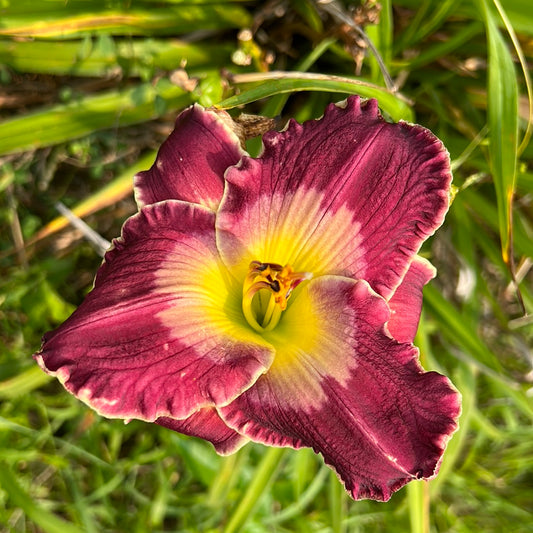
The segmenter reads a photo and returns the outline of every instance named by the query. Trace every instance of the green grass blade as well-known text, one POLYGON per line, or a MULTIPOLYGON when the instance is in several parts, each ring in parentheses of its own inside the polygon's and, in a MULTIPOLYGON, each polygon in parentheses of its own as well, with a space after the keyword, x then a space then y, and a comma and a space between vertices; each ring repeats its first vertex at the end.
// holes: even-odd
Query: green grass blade
POLYGON ((228 521, 227 525, 224 530, 224 533, 235 533, 241 530, 244 526, 261 496, 262 496, 277 470, 277 468, 286 451, 284 448, 279 448, 273 447, 266 450, 262 460, 257 467, 253 478, 240 502, 228 521))
POLYGON ((35 442, 40 442, 48 441, 52 442, 56 449, 63 454, 71 454, 72 456, 84 461, 87 461, 96 467, 106 468, 110 470, 114 467, 99 457, 72 443, 43 431, 43 429, 37 430, 13 422, 0 416, 0 431, 8 431, 20 434, 22 436, 31 438, 35 442))
POLYGON ((195 31, 218 30, 245 27, 251 24, 250 14, 241 7, 227 3, 199 5, 181 5, 173 6, 132 4, 132 7, 125 7, 121 9, 112 9, 99 3, 85 7, 85 3, 72 3, 64 4, 48 10, 34 10, 35 2, 26 10, 4 10, 0 25, 0 35, 46 39, 76 38, 84 35, 107 34, 131 36, 156 35, 177 35, 195 31))
POLYGON ((407 487, 407 494, 410 522, 410 529, 411 533, 429 533, 429 496, 428 481, 412 481, 407 487))
POLYGON ((423 49, 417 56, 412 59, 399 61, 394 64, 395 70, 399 70, 407 68, 411 71, 418 69, 454 51, 466 43, 470 41, 477 35, 483 31, 483 26, 479 21, 474 21, 451 35, 450 37, 443 41, 423 49))
POLYGON ((310 28, 312 28, 314 31, 322 33, 323 29, 323 22, 318 12, 316 4, 310 0, 292 0, 291 3, 296 11, 300 14, 310 28))
POLYGON ((425 303, 441 325, 442 333, 457 345, 460 345, 464 350, 466 359, 485 372, 492 370, 494 375, 499 375, 501 367, 496 357, 480 338, 477 333, 475 326, 469 318, 463 314, 438 291, 433 285, 429 284, 424 290, 425 303))
MULTIPOLYGON (((496 233, 499 229, 498 218, 498 208, 483 195, 469 188, 462 191, 459 194, 464 200, 466 206, 474 213, 476 217, 480 218, 488 228, 493 228, 496 233)), ((533 241, 527 231, 523 230, 519 223, 513 229, 513 239, 515 249, 522 255, 533 257, 533 241)))
POLYGON ((170 109, 181 109, 191 102, 191 95, 182 89, 173 85, 167 80, 161 80, 156 86, 147 83, 122 91, 115 90, 94 96, 87 96, 63 105, 59 105, 13 119, 0 122, 0 155, 43 147, 74 139, 102 129, 113 128, 139 123, 159 116, 170 109))
POLYGON ((525 133, 518 149, 518 155, 521 155, 522 153, 528 145, 533 131, 533 86, 527 60, 522 49, 522 47, 510 20, 509 19, 499 0, 493 0, 500 16, 510 37, 519 60, 524 78, 527 93, 528 103, 527 124, 525 133))
POLYGON ((328 492, 330 512, 331 528, 333 533, 345 533, 346 530, 345 525, 347 502, 348 497, 343 485, 339 483, 339 479, 335 472, 330 472, 328 492))
MULTIPOLYGON (((317 44, 311 52, 298 63, 296 70, 302 72, 308 71, 309 69, 335 41, 335 39, 329 38, 317 44)), ((268 101, 262 111, 263 116, 274 117, 280 115, 291 93, 283 93, 274 96, 268 101)))
POLYGON ((250 103, 273 95, 303 91, 318 91, 348 94, 358 94, 366 98, 376 98, 379 102, 381 108, 390 115, 393 120, 397 121, 402 119, 408 121, 413 121, 413 113, 407 103, 386 89, 364 81, 345 77, 331 76, 312 73, 284 72, 271 72, 264 74, 246 74, 233 76, 232 82, 238 85, 262 81, 259 85, 219 102, 216 107, 227 109, 250 103))
MULTIPOLYGON (((392 55, 393 21, 392 5, 390 0, 380 1, 381 7, 378 25, 368 25, 365 29, 366 33, 375 46, 377 51, 381 57, 384 66, 389 72, 391 63, 392 55)), ((369 53, 368 56, 369 65, 371 70, 371 80, 377 83, 385 81, 380 66, 375 56, 369 53)))
POLYGON ((471 426, 472 417, 475 411, 477 398, 476 393, 476 374, 470 365, 461 365, 452 377, 454 383, 460 392, 462 397, 462 412, 459 421, 459 428, 450 441, 447 446, 439 472, 438 476, 430 482, 430 493, 433 498, 437 495, 441 487, 446 481, 453 471, 456 464, 459 460, 460 455, 467 443, 467 439, 471 426))
POLYGON ((331 474, 330 469, 325 466, 323 466, 314 477, 306 490, 302 492, 301 496, 290 505, 278 513, 266 519, 266 524, 279 524, 290 519, 303 512, 305 508, 311 504, 318 496, 326 490, 325 486, 328 478, 331 474))
POLYGON ((68 522, 64 521, 35 503, 33 499, 20 485, 8 465, 0 463, 0 484, 14 504, 18 507, 34 522, 47 533, 83 533, 83 530, 68 522))
MULTIPOLYGON (((115 204, 130 194, 133 194, 133 176, 138 172, 149 169, 155 160, 157 152, 152 151, 139 158, 135 163, 109 183, 84 200, 75 205, 71 210, 73 214, 80 218, 87 216, 100 210, 115 204)), ((41 229, 35 235, 26 245, 29 246, 67 227, 70 223, 66 217, 62 216, 58 216, 41 229)))
POLYGON ((436 8, 430 17, 425 18, 421 26, 414 37, 414 41, 420 41, 426 36, 434 32, 443 25, 445 21, 456 9, 458 5, 462 3, 462 0, 444 0, 444 1, 436 3, 436 8))
POLYGON ((132 40, 93 39, 89 37, 81 40, 51 42, 34 40, 23 41, 7 39, 0 39, 0 63, 20 72, 99 77, 97 76, 151 77, 156 69, 173 70, 179 67, 182 61, 186 61, 188 68, 209 65, 215 66, 228 61, 235 47, 225 43, 189 43, 177 40, 150 39, 132 40))
POLYGON ((49 382, 52 378, 44 372, 36 365, 29 368, 17 375, 9 379, 0 382, 0 398, 5 399, 12 399, 27 394, 36 389, 49 382))
POLYGON ((394 48, 396 52, 400 52, 409 47, 413 41, 414 36, 419 29, 423 21, 427 19, 431 4, 430 0, 424 0, 421 2, 416 2, 416 7, 417 11, 414 17, 410 20, 410 24, 407 27, 404 32, 400 33, 394 44, 394 48))
POLYGON ((477 0, 484 17, 487 31, 489 64, 488 93, 488 101, 490 156, 491 167, 497 199, 499 226, 503 258, 506 263, 510 265, 512 250, 512 205, 516 179, 518 124, 518 115, 517 110, 518 92, 516 75, 511 54, 497 26, 497 21, 489 7, 487 0, 477 0))
POLYGON ((241 453, 236 453, 222 458, 220 467, 209 489, 209 493, 207 496, 207 502, 209 506, 214 508, 218 506, 220 502, 227 498, 228 492, 233 489, 242 466, 242 459, 246 457, 241 453))
POLYGON ((62 474, 66 486, 70 494, 72 494, 74 507, 79 517, 80 521, 83 525, 83 529, 85 533, 99 533, 98 528, 93 517, 94 509, 89 505, 87 500, 84 496, 75 480, 74 476, 70 470, 65 469, 62 474))
POLYGON ((379 26, 378 25, 379 45, 378 49, 380 53, 384 63, 387 68, 390 68, 390 65, 392 57, 394 26, 394 22, 392 0, 384 0, 380 2, 381 6, 379 26))

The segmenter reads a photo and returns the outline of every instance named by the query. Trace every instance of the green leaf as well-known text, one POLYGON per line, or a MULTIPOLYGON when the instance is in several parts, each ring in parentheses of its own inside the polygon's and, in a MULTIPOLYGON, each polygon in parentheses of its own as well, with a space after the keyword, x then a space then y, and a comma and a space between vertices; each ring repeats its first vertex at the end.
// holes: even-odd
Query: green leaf
POLYGON ((235 533, 241 530, 247 522, 258 501, 266 491, 273 478, 277 473, 280 462, 287 451, 283 448, 270 447, 266 450, 262 459, 255 472, 254 477, 233 513, 230 517, 227 525, 225 529, 225 533, 235 533))
POLYGON ((407 487, 407 496, 411 528, 410 529, 411 533, 427 533, 429 530, 429 505, 428 490, 429 490, 427 482, 422 480, 420 481, 414 480, 407 487))
POLYGON ((512 204, 516 181, 518 122, 518 92, 516 75, 511 55, 497 26, 497 20, 489 8, 487 0, 477 0, 484 16, 487 33, 489 66, 488 91, 488 100, 490 159, 492 173, 495 187, 498 209, 498 216, 503 260, 508 264, 511 260, 512 232, 512 204))
POLYGON ((85 2, 36 2, 23 0, 16 3, 12 2, 8 8, 2 10, 2 18, 0 24, 0 35, 46 39, 59 39, 80 37, 84 35, 105 34, 134 36, 151 35, 177 35, 202 30, 218 30, 248 26, 252 23, 249 13, 241 7, 224 2, 200 5, 188 3, 183 5, 145 4, 141 2, 125 3, 110 7, 108 2, 97 1, 85 2))
POLYGON ((68 41, 42 41, 34 40, 22 41, 7 39, 0 39, 0 62, 20 72, 29 72, 46 74, 88 76, 106 76, 119 74, 126 77, 143 76, 147 71, 152 77, 154 69, 174 70, 179 67, 182 61, 186 61, 188 69, 204 65, 210 65, 214 68, 224 62, 228 62, 234 47, 228 43, 189 43, 177 40, 151 39, 128 40, 114 39, 115 47, 106 49, 96 45, 100 41, 94 42, 88 34, 84 39, 68 41))
POLYGON ((317 91, 350 94, 358 94, 366 98, 376 98, 382 110, 386 111, 394 121, 402 120, 413 121, 413 112, 406 102, 386 89, 361 80, 344 77, 331 76, 312 73, 286 72, 271 72, 266 74, 235 75, 232 81, 237 84, 243 83, 260 82, 260 84, 218 103, 217 107, 227 109, 250 103, 273 95, 303 91, 317 91))
POLYGON ((17 375, 9 379, 0 382, 0 398, 6 399, 15 398, 27 394, 43 385, 51 380, 52 378, 44 372, 36 365, 34 365, 17 375))
POLYGON ((219 73, 212 73, 201 80, 195 92, 195 93, 199 94, 198 102, 205 107, 213 106, 217 102, 221 100, 223 93, 223 83, 219 73))
POLYGON ((21 509, 30 519, 47 533, 83 533, 83 530, 68 522, 64 521, 37 504, 32 497, 22 488, 14 475, 8 465, 0 463, 0 484, 14 504, 21 509))
POLYGON ((173 85, 167 80, 161 80, 155 87, 151 83, 139 84, 132 88, 121 91, 115 90, 93 96, 86 96, 73 101, 12 119, 0 122, 0 155, 28 150, 52 145, 77 138, 99 130, 145 122, 160 115, 162 109, 158 104, 159 99, 163 99, 167 109, 181 109, 191 102, 191 95, 182 89, 173 85))
POLYGON ((482 371, 488 372, 492 375, 498 375, 501 371, 501 366, 495 355, 486 345, 477 333, 475 324, 468 317, 463 314, 438 291, 433 285, 429 284, 424 290, 425 303, 431 312, 441 324, 445 325, 443 334, 464 350, 464 358, 482 371))

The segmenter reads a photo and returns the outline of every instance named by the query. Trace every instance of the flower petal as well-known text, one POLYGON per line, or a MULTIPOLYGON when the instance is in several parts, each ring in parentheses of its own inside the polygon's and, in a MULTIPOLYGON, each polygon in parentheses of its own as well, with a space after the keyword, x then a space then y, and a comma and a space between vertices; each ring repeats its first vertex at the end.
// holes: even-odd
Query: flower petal
POLYGON ((160 148, 155 162, 150 170, 141 172, 135 176, 134 183, 135 196, 139 207, 169 199, 183 200, 216 209, 221 199, 224 187, 224 173, 228 167, 237 163, 245 152, 241 148, 239 139, 232 129, 232 119, 226 112, 203 108, 197 105, 193 105, 184 111, 177 117, 174 130, 160 148))
POLYGON ((178 432, 184 434, 201 438, 210 441, 220 455, 228 455, 235 452, 250 440, 241 435, 227 426, 220 417, 215 408, 203 408, 183 420, 178 420, 166 417, 158 418, 155 422, 160 425, 178 432))
POLYGON ((292 120, 284 133, 270 132, 263 137, 265 148, 260 159, 244 158, 240 166, 230 168, 226 174, 227 187, 217 215, 217 240, 222 257, 228 267, 243 271, 251 260, 292 265, 297 271, 312 271, 315 275, 334 274, 367 280, 378 293, 387 299, 392 295, 424 240, 441 224, 448 206, 448 192, 451 180, 448 155, 440 141, 424 128, 403 123, 389 124, 379 117, 376 100, 371 100, 361 106, 359 97, 350 97, 344 107, 330 105, 322 119, 300 125, 292 120))
POLYGON ((185 418, 202 407, 226 404, 247 388, 271 365, 273 349, 257 335, 241 324, 240 288, 232 300, 233 282, 219 260, 214 240, 214 213, 202 207, 177 201, 169 201, 145 207, 125 223, 121 238, 115 241, 96 277, 94 289, 68 320, 54 332, 45 335, 42 349, 35 357, 43 369, 59 378, 67 390, 105 416, 153 421, 158 417, 185 418))
POLYGON ((387 324, 388 329, 393 338, 401 342, 412 343, 417 331, 421 312, 423 295, 422 291, 425 284, 435 277, 436 271, 430 262, 418 256, 415 256, 405 276, 388 303, 391 311, 391 317, 387 324))
POLYGON ((271 445, 299 447, 307 445, 323 455, 326 462, 335 469, 354 499, 369 498, 387 501, 393 492, 411 480, 431 477, 436 474, 448 439, 455 429, 460 407, 458 394, 445 377, 433 372, 424 372, 417 362, 418 351, 412 345, 398 343, 385 334, 384 323, 389 317, 387 303, 372 290, 366 282, 331 276, 325 276, 308 283, 297 296, 283 319, 284 332, 278 341, 274 338, 269 339, 277 348, 276 358, 269 371, 233 402, 218 410, 228 425, 253 440, 271 445), (305 331, 311 332, 310 338, 302 337, 305 331))

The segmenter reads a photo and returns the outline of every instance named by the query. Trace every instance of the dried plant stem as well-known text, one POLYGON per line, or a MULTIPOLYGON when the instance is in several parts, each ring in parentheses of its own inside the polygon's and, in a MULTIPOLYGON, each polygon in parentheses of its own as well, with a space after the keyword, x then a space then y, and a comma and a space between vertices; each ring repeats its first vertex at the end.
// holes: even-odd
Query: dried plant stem
POLYGON ((111 243, 102 237, 85 223, 82 219, 76 216, 73 212, 60 202, 56 202, 55 207, 62 215, 66 217, 75 228, 82 232, 83 236, 89 241, 99 254, 103 257, 106 251, 110 246, 111 243))
POLYGON ((22 231, 17 209, 17 203, 14 194, 12 185, 10 184, 6 189, 6 195, 8 204, 8 208, 10 212, 10 227, 16 254, 18 262, 24 269, 28 268, 28 264, 22 231))

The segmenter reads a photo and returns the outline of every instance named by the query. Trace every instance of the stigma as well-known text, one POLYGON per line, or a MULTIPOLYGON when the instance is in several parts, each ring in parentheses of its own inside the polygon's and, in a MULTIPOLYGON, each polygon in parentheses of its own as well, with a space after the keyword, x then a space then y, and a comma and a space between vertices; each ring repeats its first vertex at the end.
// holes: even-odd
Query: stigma
POLYGON ((287 302, 293 291, 301 282, 312 278, 312 273, 306 272, 295 272, 289 264, 284 266, 274 263, 265 263, 257 261, 252 261, 249 266, 249 271, 243 283, 243 294, 242 307, 245 318, 252 328, 260 333, 273 330, 280 320, 282 313, 287 307, 287 302))

